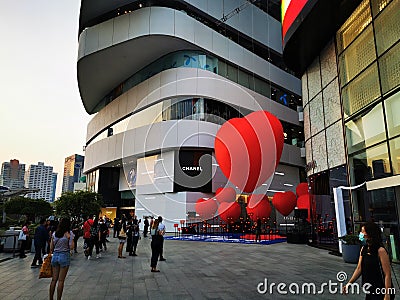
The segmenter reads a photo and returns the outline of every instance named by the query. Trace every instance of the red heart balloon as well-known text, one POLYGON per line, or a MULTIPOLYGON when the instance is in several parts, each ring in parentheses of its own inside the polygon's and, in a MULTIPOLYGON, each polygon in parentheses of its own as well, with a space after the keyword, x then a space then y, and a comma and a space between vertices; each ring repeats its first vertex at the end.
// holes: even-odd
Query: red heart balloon
POLYGON ((240 216, 241 212, 241 208, 239 204, 236 202, 230 203, 226 202, 222 202, 224 203, 221 203, 218 209, 218 213, 221 219, 226 222, 231 221, 235 222, 240 216))
POLYGON ((272 211, 272 209, 267 195, 256 195, 252 194, 254 195, 250 195, 248 204, 246 209, 248 214, 253 221, 255 221, 259 218, 261 219, 269 217, 272 211), (252 205, 253 202, 256 202, 255 205, 252 205), (254 198, 256 198, 256 201, 254 201, 254 198))
POLYGON ((284 216, 288 216, 293 210, 296 206, 296 196, 293 192, 289 191, 288 191, 281 193, 279 192, 275 193, 273 197, 272 202, 275 208, 284 216))
POLYGON ((251 192, 265 182, 273 173, 276 167, 279 162, 283 147, 283 129, 281 123, 276 117, 269 113, 264 111, 254 112, 243 118, 235 118, 225 122, 218 131, 215 140, 215 153, 216 159, 224 175, 241 190, 245 192, 251 192))
POLYGON ((309 194, 309 190, 308 183, 304 182, 299 184, 298 184, 296 188, 296 193, 299 198, 300 196, 309 194))
POLYGON ((195 209, 197 214, 204 220, 210 219, 210 218, 214 217, 215 214, 217 210, 218 206, 217 202, 213 199, 207 199, 201 198, 199 199, 198 199, 195 205, 195 209))
POLYGON ((236 200, 236 193, 235 189, 231 187, 226 187, 228 188, 218 188, 216 191, 215 199, 220 203, 225 202, 235 202, 236 200))

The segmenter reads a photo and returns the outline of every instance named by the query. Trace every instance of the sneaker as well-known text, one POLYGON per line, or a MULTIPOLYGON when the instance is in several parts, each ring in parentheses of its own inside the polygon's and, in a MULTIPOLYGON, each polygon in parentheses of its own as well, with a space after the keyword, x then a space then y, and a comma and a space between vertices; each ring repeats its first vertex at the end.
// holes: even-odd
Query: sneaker
POLYGON ((100 258, 100 255, 96 255, 96 259, 100 258))
POLYGON ((91 258, 90 254, 87 259, 90 260, 91 258))
POLYGON ((31 268, 38 268, 40 266, 38 265, 31 265, 31 268))

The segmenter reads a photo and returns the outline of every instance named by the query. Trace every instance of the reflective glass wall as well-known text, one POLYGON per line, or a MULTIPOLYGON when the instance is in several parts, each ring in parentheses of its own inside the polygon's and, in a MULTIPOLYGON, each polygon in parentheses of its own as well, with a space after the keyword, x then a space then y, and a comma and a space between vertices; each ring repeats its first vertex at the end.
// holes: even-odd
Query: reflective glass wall
POLYGON ((365 186, 351 193, 352 211, 355 226, 358 231, 361 224, 369 220, 373 220, 381 225, 387 236, 389 242, 393 241, 389 247, 395 259, 399 257, 398 245, 399 237, 399 215, 398 211, 400 198, 399 188, 396 183, 380 183, 387 178, 399 175, 400 163, 400 12, 400 0, 364 0, 338 31, 336 35, 336 43, 338 58, 339 79, 348 158, 349 178, 350 184, 354 186, 366 182, 375 182, 375 187, 368 190, 365 186))

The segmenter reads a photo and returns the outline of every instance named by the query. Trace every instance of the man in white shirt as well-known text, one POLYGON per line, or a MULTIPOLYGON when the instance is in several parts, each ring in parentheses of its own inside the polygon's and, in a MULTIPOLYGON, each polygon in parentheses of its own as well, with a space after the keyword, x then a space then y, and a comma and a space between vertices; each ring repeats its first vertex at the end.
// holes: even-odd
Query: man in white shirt
POLYGON ((159 222, 158 229, 159 235, 163 236, 162 237, 161 245, 160 250, 160 256, 159 260, 162 261, 166 261, 166 260, 163 256, 163 251, 164 237, 163 237, 165 233, 166 228, 162 221, 163 220, 161 216, 158 217, 159 222))

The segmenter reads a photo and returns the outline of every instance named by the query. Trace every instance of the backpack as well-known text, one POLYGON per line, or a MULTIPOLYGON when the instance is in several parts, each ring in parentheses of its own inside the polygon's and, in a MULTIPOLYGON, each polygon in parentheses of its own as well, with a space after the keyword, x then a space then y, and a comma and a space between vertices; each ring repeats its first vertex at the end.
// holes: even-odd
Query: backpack
POLYGON ((90 230, 90 234, 91 238, 95 238, 99 236, 98 235, 99 231, 97 226, 91 226, 90 230))

